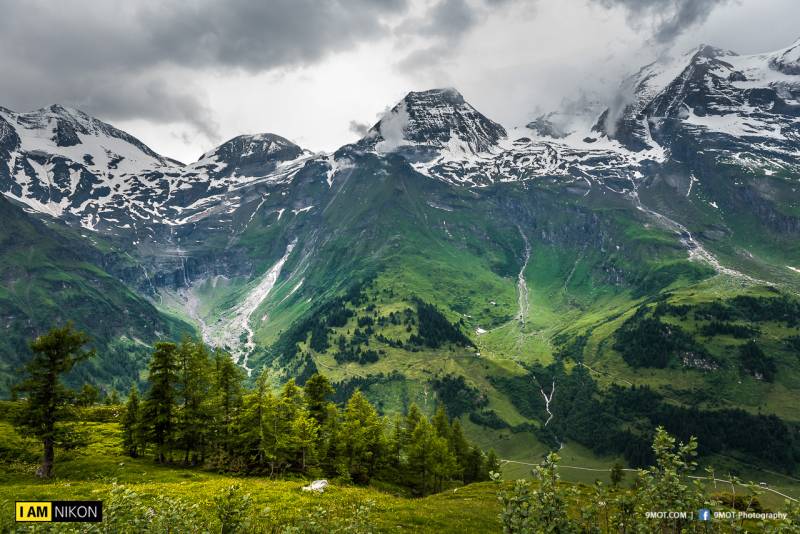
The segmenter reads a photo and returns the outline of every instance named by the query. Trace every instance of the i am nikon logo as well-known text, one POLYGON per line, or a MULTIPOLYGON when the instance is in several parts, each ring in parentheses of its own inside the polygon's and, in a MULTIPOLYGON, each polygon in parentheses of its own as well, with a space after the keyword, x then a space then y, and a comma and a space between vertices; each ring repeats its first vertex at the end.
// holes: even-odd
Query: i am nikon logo
POLYGON ((16 501, 15 506, 16 522, 102 522, 102 501, 16 501))

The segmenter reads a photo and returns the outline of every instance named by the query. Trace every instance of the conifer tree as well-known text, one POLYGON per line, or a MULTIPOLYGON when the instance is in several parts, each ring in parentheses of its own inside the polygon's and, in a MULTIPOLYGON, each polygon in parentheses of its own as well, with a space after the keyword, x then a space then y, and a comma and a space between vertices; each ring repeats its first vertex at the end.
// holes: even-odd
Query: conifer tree
POLYGON ((469 484, 478 481, 489 480, 488 472, 484 455, 478 447, 471 447, 468 451, 466 458, 462 467, 462 479, 465 484, 469 484))
POLYGON ((79 406, 89 407, 88 406, 96 405, 100 397, 100 391, 93 385, 88 383, 83 385, 80 391, 77 395, 76 401, 79 406))
POLYGON ((493 448, 487 452, 485 465, 486 473, 486 480, 488 480, 488 474, 494 472, 499 473, 501 469, 501 465, 499 460, 493 448))
POLYGON ((236 421, 237 450, 244 454, 249 465, 259 470, 266 465, 267 433, 265 426, 268 419, 266 412, 272 408, 273 398, 269 389, 268 372, 265 367, 257 377, 255 390, 243 397, 242 409, 236 421))
POLYGON ((449 443, 449 447, 456 459, 458 467, 458 472, 462 479, 464 479, 464 474, 469 461, 470 449, 469 443, 464 436, 462 428, 458 420, 454 420, 451 426, 448 439, 449 443))
POLYGON ((104 404, 109 406, 113 405, 117 405, 121 403, 120 397, 118 391, 114 388, 112 388, 109 393, 107 393, 104 399, 104 404))
POLYGON ((234 363, 230 355, 218 348, 214 353, 214 364, 213 403, 215 407, 215 438, 220 451, 228 455, 231 451, 231 439, 234 416, 240 406, 242 398, 242 392, 243 370, 234 363))
POLYGON ((341 433, 341 415, 337 407, 331 402, 327 407, 327 413, 324 424, 320 428, 318 444, 318 456, 324 469, 332 474, 340 474, 346 471, 342 464, 342 455, 341 453, 343 440, 340 439, 341 433))
POLYGON ((449 442, 451 437, 450 434, 450 422, 443 405, 439 405, 431 421, 432 424, 439 436, 445 438, 449 442))
POLYGON ((26 399, 24 405, 16 424, 25 428, 41 441, 43 449, 42 463, 36 474, 44 479, 52 476, 55 454, 54 450, 57 440, 61 437, 55 423, 62 418, 66 404, 75 394, 61 383, 61 376, 69 371, 78 363, 95 355, 94 350, 87 351, 82 348, 89 342, 89 338, 85 333, 75 330, 70 322, 64 326, 52 329, 47 333, 38 337, 29 345, 33 356, 25 367, 26 377, 14 389, 26 399))
MULTIPOLYGON (((313 439, 317 438, 315 427, 309 427, 304 420, 308 418, 302 389, 296 385, 294 379, 290 379, 283 387, 276 408, 276 417, 279 421, 279 434, 276 438, 277 447, 276 452, 280 464, 286 467, 302 462, 300 458, 311 447, 311 443, 301 444, 298 432, 301 428, 308 433, 313 433, 313 439)), ((308 439, 308 435, 304 435, 304 439, 308 439)))
POLYGON ((292 431, 295 437, 296 443, 299 453, 299 461, 301 470, 305 472, 309 464, 315 461, 316 457, 316 448, 315 446, 319 432, 319 424, 316 419, 310 416, 307 410, 303 410, 297 414, 292 423, 292 431))
POLYGON ((136 459, 144 449, 144 445, 141 433, 141 418, 139 396, 137 388, 133 385, 130 391, 126 405, 125 415, 122 423, 123 433, 123 447, 128 455, 136 459))
POLYGON ((405 447, 405 431, 404 424, 405 420, 401 415, 396 415, 393 420, 391 427, 392 431, 387 444, 390 457, 389 460, 390 465, 395 468, 399 468, 403 460, 403 455, 405 447))
POLYGON ((421 418, 413 433, 408 450, 408 467, 412 477, 412 483, 420 494, 425 495, 441 487, 443 480, 449 476, 455 468, 455 460, 449 450, 447 441, 438 434, 433 426, 427 419, 421 418))
POLYGON ((173 343, 161 342, 155 344, 155 349, 151 361, 148 378, 150 385, 145 406, 145 415, 148 425, 149 440, 155 445, 156 461, 164 464, 170 456, 174 442, 174 438, 176 410, 176 387, 178 380, 177 346, 173 343))
POLYGON ((177 402, 180 407, 177 418, 177 437, 180 448, 184 450, 184 464, 188 464, 191 456, 193 465, 204 457, 207 437, 207 405, 211 388, 210 379, 209 356, 204 344, 185 337, 178 348, 178 373, 177 402))
POLYGON ((412 403, 409 407, 405 418, 404 441, 404 446, 408 446, 410 443, 414 432, 417 426, 423 417, 421 412, 415 403, 412 403))
POLYGON ((347 467, 347 471, 354 481, 365 484, 374 474, 378 466, 378 461, 383 456, 385 446, 382 423, 375 409, 360 391, 356 391, 347 403, 343 418, 341 433, 342 451, 347 467))
POLYGON ((330 402, 330 398, 333 394, 334 390, 329 381, 325 376, 315 372, 304 385, 304 392, 306 404, 310 414, 317 422, 320 425, 324 424, 327 413, 327 407, 330 402))

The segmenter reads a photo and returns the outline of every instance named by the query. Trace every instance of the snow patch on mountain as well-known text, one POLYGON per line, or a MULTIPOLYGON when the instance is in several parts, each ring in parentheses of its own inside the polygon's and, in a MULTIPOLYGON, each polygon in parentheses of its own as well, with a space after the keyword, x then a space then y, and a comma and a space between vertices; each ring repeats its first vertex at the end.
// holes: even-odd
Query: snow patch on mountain
POLYGON ((33 112, 19 114, 0 107, 0 159, 8 170, 0 166, 0 192, 36 212, 74 221, 88 229, 113 233, 124 232, 136 226, 134 221, 171 226, 191 225, 212 215, 231 215, 241 204, 242 192, 259 184, 287 184, 309 162, 318 156, 273 133, 236 137, 207 153, 197 162, 187 165, 160 156, 130 135, 76 110, 53 106, 33 112))

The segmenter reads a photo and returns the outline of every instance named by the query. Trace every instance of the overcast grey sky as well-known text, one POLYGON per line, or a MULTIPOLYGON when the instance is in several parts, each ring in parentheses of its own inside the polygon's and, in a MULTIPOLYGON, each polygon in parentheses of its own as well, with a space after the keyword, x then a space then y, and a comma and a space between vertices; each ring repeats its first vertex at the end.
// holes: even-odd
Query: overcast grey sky
POLYGON ((233 0, 126 1, 122 0, 0 0, 0 105, 21 112, 56 103, 75 106, 132 133, 162 154, 191 162, 214 145, 241 133, 275 132, 313 150, 330 150, 357 138, 361 130, 408 91, 453 85, 483 113, 507 126, 521 125, 537 114, 582 100, 601 101, 611 98, 622 77, 658 57, 706 43, 748 54, 786 47, 800 36, 800 2, 793 0, 233 0))

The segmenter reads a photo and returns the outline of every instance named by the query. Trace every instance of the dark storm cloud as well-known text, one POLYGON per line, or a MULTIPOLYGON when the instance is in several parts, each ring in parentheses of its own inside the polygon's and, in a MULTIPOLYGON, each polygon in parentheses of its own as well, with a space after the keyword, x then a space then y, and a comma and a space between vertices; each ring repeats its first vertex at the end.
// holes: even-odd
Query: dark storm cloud
POLYGON ((441 0, 435 4, 423 18, 422 22, 417 29, 418 34, 448 39, 459 38, 476 24, 480 18, 473 7, 464 0, 441 0))
POLYGON ((497 9, 521 0, 463 0, 438 0, 421 17, 407 20, 397 29, 397 33, 404 36, 410 35, 425 38, 432 41, 407 54, 397 65, 403 70, 409 71, 436 66, 458 51, 458 46, 467 33, 488 16, 492 9, 497 9))
POLYGON ((628 11, 628 21, 632 27, 638 28, 645 24, 651 26, 653 33, 652 39, 658 43, 668 44, 675 40, 680 34, 700 23, 704 22, 715 8, 728 2, 726 0, 592 0, 607 8, 619 6, 628 11))
POLYGON ((61 2, 0 0, 0 93, 3 106, 24 110, 57 102, 83 107, 86 111, 113 119, 145 118, 162 122, 175 121, 192 123, 205 134, 212 134, 215 126, 204 103, 203 91, 191 80, 194 69, 238 69, 254 72, 312 64, 333 52, 347 50, 364 41, 377 39, 389 31, 384 20, 405 13, 408 0, 234 0, 222 2, 207 0, 181 0, 173 2, 142 2, 67 0, 61 2))

